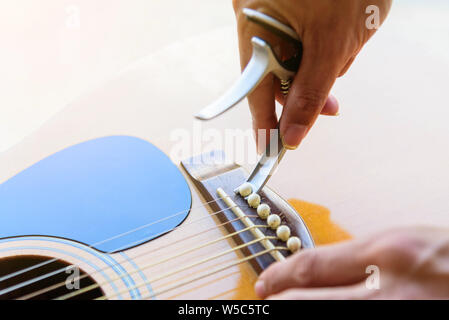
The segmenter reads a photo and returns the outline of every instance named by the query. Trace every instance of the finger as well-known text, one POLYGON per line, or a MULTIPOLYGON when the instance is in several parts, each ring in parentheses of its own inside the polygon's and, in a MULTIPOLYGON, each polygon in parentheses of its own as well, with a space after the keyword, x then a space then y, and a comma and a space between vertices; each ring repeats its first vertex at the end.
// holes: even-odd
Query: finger
POLYGON ((307 46, 305 41, 303 59, 300 69, 296 75, 289 93, 282 115, 280 122, 281 135, 284 145, 288 149, 296 149, 311 127, 322 110, 325 104, 331 88, 337 78, 340 68, 340 58, 332 56, 330 53, 321 53, 313 48, 313 43, 307 46))
MULTIPOLYGON (((334 116, 338 115, 339 111, 339 104, 337 99, 333 95, 329 95, 323 108, 320 114, 323 115, 334 116)), ((276 93, 276 100, 282 105, 286 104, 285 103, 285 96, 278 90, 274 93, 276 93)), ((275 83, 275 88, 279 85, 275 83)))
MULTIPOLYGON (((255 136, 259 152, 263 151, 269 140, 270 134, 269 129, 276 129, 278 125, 278 121, 275 109, 275 88, 273 75, 269 74, 248 97, 248 101, 250 108, 255 136)), ((252 49, 251 38, 255 36, 262 38, 270 44, 276 53, 280 53, 283 42, 279 37, 256 24, 249 22, 241 12, 241 8, 237 9, 237 19, 239 39, 240 62, 243 70, 246 67, 252 56, 252 49)), ((269 14, 273 16, 274 13, 269 14)))
POLYGON ((274 89, 273 82, 273 76, 268 75, 254 91, 248 96, 248 100, 252 117, 253 131, 254 129, 258 151, 261 152, 265 149, 269 141, 270 134, 269 130, 277 128, 278 121, 275 109, 274 89))
POLYGON ((367 289, 364 283, 359 283, 350 286, 338 287, 315 288, 295 289, 290 289, 274 295, 268 297, 269 300, 353 300, 368 299, 372 298, 376 291, 367 289))
POLYGON ((338 101, 333 95, 329 95, 329 96, 324 106, 321 111, 321 115, 325 115, 334 116, 338 115, 339 109, 339 105, 338 101))
POLYGON ((262 273, 255 286, 256 293, 262 298, 285 290, 291 288, 349 285, 360 281, 368 276, 365 272, 367 264, 364 252, 364 246, 361 242, 351 241, 333 245, 325 246, 314 249, 306 249, 295 254, 282 262, 275 263, 262 273))

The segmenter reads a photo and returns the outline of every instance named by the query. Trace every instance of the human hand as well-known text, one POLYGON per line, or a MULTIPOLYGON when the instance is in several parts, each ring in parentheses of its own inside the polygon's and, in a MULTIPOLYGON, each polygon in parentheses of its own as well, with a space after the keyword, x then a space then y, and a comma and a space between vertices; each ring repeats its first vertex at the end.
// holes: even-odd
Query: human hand
POLYGON ((408 228, 392 230, 362 239, 300 251, 282 262, 275 263, 261 274, 255 288, 257 293, 261 298, 282 299, 449 299, 449 230, 426 227, 408 228), (368 266, 374 266, 378 268, 379 289, 374 289, 367 286, 367 277, 371 276, 366 271, 368 266))
MULTIPOLYGON (((334 115, 338 113, 338 101, 332 96, 328 95, 337 77, 342 76, 350 66, 362 47, 375 31, 366 27, 366 21, 369 16, 366 12, 366 8, 370 5, 376 5, 379 9, 379 23, 381 24, 387 16, 392 0, 342 0, 338 1, 328 0, 233 0, 238 26, 240 55, 242 68, 246 66, 252 56, 251 37, 258 36, 272 44, 274 50, 284 56, 288 51, 282 41, 272 34, 259 26, 247 20, 242 12, 242 8, 251 8, 269 15, 284 23, 290 25, 297 33, 303 42, 303 55, 301 65, 286 100, 279 89, 279 82, 270 74, 248 98, 253 120, 253 125, 256 135, 256 142, 260 130, 276 129, 278 122, 275 107, 275 97, 284 107, 280 122, 280 133, 285 147, 289 149, 295 149, 310 129, 319 114, 334 115)), ((259 145, 259 151, 264 147, 259 145)), ((266 132, 265 137, 271 136, 266 132)))

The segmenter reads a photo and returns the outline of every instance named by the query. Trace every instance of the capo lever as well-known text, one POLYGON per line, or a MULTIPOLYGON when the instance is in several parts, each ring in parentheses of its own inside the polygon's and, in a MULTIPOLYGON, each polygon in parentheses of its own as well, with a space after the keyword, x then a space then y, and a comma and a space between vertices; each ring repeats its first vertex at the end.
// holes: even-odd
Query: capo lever
MULTIPOLYGON (((298 71, 302 55, 302 44, 298 36, 294 30, 288 26, 267 15, 251 9, 246 8, 242 11, 248 19, 253 22, 258 24, 293 44, 296 52, 294 56, 288 60, 282 61, 273 51, 269 43, 258 37, 253 37, 251 40, 253 48, 252 58, 235 84, 220 98, 203 109, 194 116, 201 120, 210 120, 220 115, 237 104, 251 93, 270 72, 280 79, 282 92, 287 95, 291 80, 298 71)), ((253 192, 257 193, 261 190, 273 173, 285 153, 285 149, 283 146, 278 130, 271 130, 270 135, 270 142, 263 155, 247 180, 253 187, 253 192)))

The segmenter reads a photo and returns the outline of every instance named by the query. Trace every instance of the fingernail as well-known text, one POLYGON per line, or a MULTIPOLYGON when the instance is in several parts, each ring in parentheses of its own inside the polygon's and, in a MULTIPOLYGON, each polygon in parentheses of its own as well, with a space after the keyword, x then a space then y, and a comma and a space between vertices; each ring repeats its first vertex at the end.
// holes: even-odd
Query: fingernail
POLYGON ((307 130, 307 126, 296 124, 290 124, 282 137, 283 146, 287 149, 292 150, 296 149, 306 134, 307 130))
POLYGON ((257 295, 262 298, 265 297, 265 284, 263 280, 258 280, 260 281, 257 281, 254 288, 257 295))

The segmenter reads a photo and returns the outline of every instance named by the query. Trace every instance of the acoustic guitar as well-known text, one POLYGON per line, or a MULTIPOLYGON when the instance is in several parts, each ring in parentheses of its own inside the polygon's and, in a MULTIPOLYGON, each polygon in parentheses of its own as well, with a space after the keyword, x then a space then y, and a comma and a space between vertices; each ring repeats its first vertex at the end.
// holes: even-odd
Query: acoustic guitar
MULTIPOLYGON (((54 116, 35 132, 0 156, 0 299, 256 299, 253 288, 257 275, 271 264, 290 255, 288 247, 246 201, 233 191, 245 178, 254 161, 248 159, 256 154, 249 127, 250 120, 246 105, 242 105, 212 122, 200 123, 191 116, 219 95, 237 78, 239 72, 236 39, 233 29, 225 27, 175 43, 134 64, 114 78, 75 100, 54 116), (243 145, 235 145, 235 137, 247 136, 243 145)), ((351 77, 336 86, 346 109, 340 119, 321 119, 299 150, 287 154, 280 167, 261 194, 261 198, 302 243, 302 251, 327 241, 330 233, 311 236, 312 225, 301 210, 296 211, 284 200, 294 196, 329 205, 340 223, 357 236, 393 225, 416 224, 424 220, 432 224, 447 225, 444 205, 447 200, 447 137, 447 129, 444 117, 431 119, 433 125, 410 131, 411 123, 423 123, 422 113, 409 107, 429 100, 414 77, 402 77, 400 85, 389 75, 393 67, 406 75, 408 64, 399 64, 403 56, 414 62, 420 53, 405 46, 393 57, 381 48, 395 45, 394 35, 390 38, 379 38, 376 45, 363 51, 369 56, 361 56, 351 70, 351 77), (398 88, 417 93, 396 99, 398 88), (382 66, 371 66, 370 62, 386 55, 382 66), (385 80, 365 76, 375 72, 385 80), (372 97, 361 106, 359 97, 372 97), (438 157, 430 158, 439 149, 438 157)), ((442 65, 428 63, 425 68, 415 64, 415 73, 423 73, 432 66, 436 77, 442 65)), ((445 108, 444 104, 433 103, 435 108, 445 108)), ((433 87, 442 88, 444 83, 437 82, 433 87)))
MULTIPOLYGON (((313 238, 300 216, 283 198, 267 186, 260 193, 260 202, 271 210, 264 216, 241 195, 233 191, 246 180, 247 171, 239 165, 214 143, 197 153, 189 149, 181 161, 174 160, 179 147, 186 147, 186 141, 172 140, 187 125, 201 126, 193 120, 192 110, 182 109, 183 85, 183 77, 171 79, 171 86, 162 91, 153 83, 162 62, 167 73, 175 72, 176 62, 170 54, 176 47, 146 59, 72 103, 21 144, 2 156, 2 182, 0 186, 0 299, 173 299, 254 298, 253 285, 258 274, 276 261, 282 261, 297 250, 306 250, 314 246, 313 238), (180 88, 175 96, 169 94, 173 86, 180 88), (284 236, 278 235, 277 231, 282 225, 284 236)), ((254 148, 243 145, 240 152, 256 155, 254 148)), ((243 135, 249 145, 253 143, 251 135, 243 135)))

